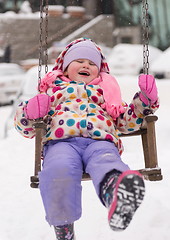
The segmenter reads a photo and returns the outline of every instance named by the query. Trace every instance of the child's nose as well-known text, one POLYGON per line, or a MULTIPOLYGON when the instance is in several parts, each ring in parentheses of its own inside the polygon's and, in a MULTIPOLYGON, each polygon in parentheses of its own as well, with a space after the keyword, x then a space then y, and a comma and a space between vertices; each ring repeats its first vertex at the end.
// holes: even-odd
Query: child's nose
POLYGON ((89 68, 89 63, 88 62, 84 62, 83 65, 83 67, 88 68, 89 68))

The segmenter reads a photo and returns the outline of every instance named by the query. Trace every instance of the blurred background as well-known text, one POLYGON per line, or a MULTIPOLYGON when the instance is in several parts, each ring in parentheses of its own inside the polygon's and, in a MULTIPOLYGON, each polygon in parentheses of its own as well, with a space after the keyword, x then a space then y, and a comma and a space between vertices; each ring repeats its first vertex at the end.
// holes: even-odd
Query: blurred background
MULTIPOLYGON (((143 21, 142 10, 142 1, 138 0, 54 0, 49 0, 49 29, 48 27, 49 34, 48 45, 50 47, 57 44, 61 46, 59 42, 70 35, 75 30, 81 28, 81 29, 77 35, 72 37, 86 36, 91 38, 98 43, 100 43, 108 47, 112 47, 119 43, 125 43, 138 44, 142 43, 142 37, 141 26, 143 21)), ((37 57, 38 43, 39 19, 35 17, 32 19, 27 19, 30 12, 35 13, 39 11, 39 7, 40 1, 36 0, 31 0, 27 1, 21 0, 0 0, 0 12, 6 14, 0 20, 0 40, 1 58, 2 56, 2 51, 6 49, 5 61, 8 56, 10 50, 11 52, 11 61, 19 63, 22 60, 37 57), (5 16, 10 19, 10 11, 17 13, 23 13, 24 15, 15 21, 5 20, 5 16)), ((162 50, 164 50, 168 48, 170 44, 170 15, 168 14, 170 10, 170 1, 166 0, 149 0, 149 8, 148 12, 149 18, 149 40, 150 44, 162 50)), ((68 41, 72 40, 71 35, 68 41)))

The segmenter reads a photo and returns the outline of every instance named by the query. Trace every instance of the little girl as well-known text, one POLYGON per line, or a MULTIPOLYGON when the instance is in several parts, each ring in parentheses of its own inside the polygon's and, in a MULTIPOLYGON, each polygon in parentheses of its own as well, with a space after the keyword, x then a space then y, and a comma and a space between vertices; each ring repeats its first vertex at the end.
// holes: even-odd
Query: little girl
POLYGON ((51 116, 51 120, 47 125, 46 133, 43 138, 44 147, 43 156, 43 169, 39 174, 39 186, 46 214, 46 219, 50 225, 54 225, 57 240, 71 239, 75 239, 74 232, 74 222, 81 217, 81 181, 83 172, 89 173, 93 182, 96 192, 101 202, 108 210, 108 220, 111 228, 116 231, 120 231, 126 229, 130 222, 135 212, 143 200, 145 190, 143 178, 138 171, 133 171, 122 161, 120 156, 123 150, 122 143, 119 137, 119 132, 128 134, 139 129, 145 116, 155 111, 158 107, 158 100, 156 84, 154 78, 150 75, 141 75, 139 78, 139 86, 141 91, 135 94, 134 98, 129 106, 122 101, 119 86, 114 77, 109 74, 109 69, 104 57, 99 47, 90 39, 82 38, 70 43, 57 59, 53 71, 48 73, 41 81, 39 87, 40 93, 28 101, 21 103, 17 110, 15 118, 15 125, 17 130, 23 135, 28 138, 33 138, 35 135, 35 131, 32 125, 35 119, 42 118, 47 115, 51 116))

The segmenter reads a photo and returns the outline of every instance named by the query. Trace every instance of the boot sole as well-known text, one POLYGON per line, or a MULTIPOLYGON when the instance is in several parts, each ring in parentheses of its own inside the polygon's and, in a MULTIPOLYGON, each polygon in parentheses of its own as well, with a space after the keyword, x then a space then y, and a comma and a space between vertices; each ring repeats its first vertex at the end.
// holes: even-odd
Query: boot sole
POLYGON ((142 202, 143 199, 145 194, 145 188, 143 179, 141 174, 137 171, 133 171, 129 170, 120 175, 120 176, 116 184, 115 189, 113 196, 113 201, 110 207, 108 217, 109 224, 112 230, 117 231, 121 231, 125 230, 128 226, 135 212, 142 202))

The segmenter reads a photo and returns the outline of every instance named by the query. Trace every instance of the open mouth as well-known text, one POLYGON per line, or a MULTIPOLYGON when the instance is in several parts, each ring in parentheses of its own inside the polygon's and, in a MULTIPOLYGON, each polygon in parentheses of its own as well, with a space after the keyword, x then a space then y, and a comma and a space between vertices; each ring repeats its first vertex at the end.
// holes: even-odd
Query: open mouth
POLYGON ((80 75, 85 76, 89 76, 91 75, 87 72, 79 72, 80 75))

